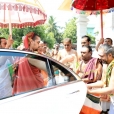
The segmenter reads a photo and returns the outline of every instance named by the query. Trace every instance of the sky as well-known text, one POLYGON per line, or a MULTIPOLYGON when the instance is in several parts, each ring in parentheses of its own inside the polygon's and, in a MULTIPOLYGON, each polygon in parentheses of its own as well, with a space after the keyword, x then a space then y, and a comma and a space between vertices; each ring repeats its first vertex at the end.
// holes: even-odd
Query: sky
MULTIPOLYGON (((77 12, 73 11, 66 11, 58 10, 58 9, 64 0, 39 0, 39 1, 43 7, 48 17, 52 15, 52 16, 56 18, 57 25, 60 26, 64 27, 66 22, 68 22, 68 20, 74 17, 77 17, 79 15, 75 13, 77 12)), ((87 18, 91 21, 89 21, 89 26, 94 26, 95 24, 95 22, 93 22, 95 18, 95 16, 90 16, 87 18)))
MULTIPOLYGON (((77 17, 78 13, 77 15, 75 11, 67 12, 69 11, 62 11, 58 10, 58 9, 64 0, 39 0, 39 1, 42 5, 44 9, 45 10, 48 17, 52 15, 52 16, 56 18, 57 25, 60 26, 64 27, 65 26, 65 22, 68 22, 68 20, 74 17, 77 17)), ((99 16, 91 15, 89 16, 88 17, 89 20, 88 25, 90 27, 95 27, 97 32, 99 29, 100 31, 100 14, 99 16)), ((107 19, 107 23, 109 24, 110 21, 110 27, 111 25, 112 27, 112 22, 111 17, 109 21, 109 17, 107 14, 106 17, 104 16, 105 17, 104 20, 107 19)), ((109 32, 107 32, 108 37, 109 36, 109 32)), ((106 28, 106 31, 104 33, 108 30, 106 28)), ((108 26, 109 28, 109 25, 107 25, 108 26)), ((105 23, 106 25, 106 22, 105 23)), ((110 29, 109 30, 110 32, 110 29)))
POLYGON ((73 11, 64 11, 58 10, 59 6, 61 5, 64 0, 39 0, 39 1, 43 7, 48 17, 52 15, 52 16, 56 18, 57 25, 64 26, 65 26, 65 22, 66 22, 73 17, 76 16, 73 11))

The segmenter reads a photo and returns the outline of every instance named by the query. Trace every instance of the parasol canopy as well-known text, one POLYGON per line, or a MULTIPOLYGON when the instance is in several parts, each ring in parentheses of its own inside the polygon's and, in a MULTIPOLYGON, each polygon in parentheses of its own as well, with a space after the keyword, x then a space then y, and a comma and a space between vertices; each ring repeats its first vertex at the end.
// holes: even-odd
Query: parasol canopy
MULTIPOLYGON (((16 28, 31 27, 29 26, 34 27, 38 25, 43 24, 46 20, 47 16, 44 11, 42 6, 41 5, 38 0, 0 0, 0 27, 3 28, 7 28, 11 29, 12 27, 16 28)), ((10 29, 10 33, 11 35, 11 31, 10 29)))
POLYGON ((61 5, 60 5, 58 9, 60 10, 71 11, 72 11, 71 8, 72 4, 72 0, 64 0, 61 5))
POLYGON ((82 10, 100 10, 109 9, 114 7, 114 0, 74 0, 73 4, 72 4, 74 8, 82 10))
POLYGON ((101 38, 103 38, 103 19, 102 14, 103 16, 102 10, 109 9, 114 7, 114 0, 74 0, 72 6, 77 9, 82 10, 89 10, 87 11, 91 10, 90 11, 96 10, 100 10, 101 22, 101 38))

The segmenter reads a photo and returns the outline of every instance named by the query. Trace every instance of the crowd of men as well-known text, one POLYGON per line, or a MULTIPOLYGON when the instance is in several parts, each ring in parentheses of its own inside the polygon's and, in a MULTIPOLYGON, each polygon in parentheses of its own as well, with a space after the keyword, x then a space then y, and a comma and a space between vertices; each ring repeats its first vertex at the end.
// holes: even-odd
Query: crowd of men
MULTIPOLYGON (((91 39, 88 35, 87 37, 86 35, 81 38, 81 48, 80 53, 77 53, 77 51, 73 49, 72 48, 72 43, 70 38, 65 38, 63 41, 64 49, 59 50, 59 44, 55 44, 53 49, 50 51, 47 43, 43 41, 41 41, 41 38, 36 34, 32 32, 31 32, 22 38, 22 42, 20 46, 16 48, 19 50, 22 50, 34 52, 39 54, 43 54, 51 57, 62 63, 70 68, 87 84, 88 92, 88 93, 93 94, 99 94, 100 96, 101 103, 102 109, 102 114, 107 114, 109 110, 109 114, 113 114, 114 112, 114 48, 112 47, 113 43, 112 39, 110 38, 105 38, 107 39, 101 38, 100 40, 96 46, 96 51, 93 52, 91 46, 91 39), (104 109, 104 105, 106 105, 106 106, 104 109)), ((6 41, 6 39, 2 37, 0 39, 0 48, 9 49, 10 49, 13 43, 12 37, 10 35, 9 37, 6 41)))
POLYGON ((64 48, 63 50, 56 51, 59 53, 57 54, 56 52, 57 57, 56 57, 58 61, 59 61, 71 68, 87 85, 88 89, 88 93, 93 94, 99 94, 100 96, 101 103, 102 109, 102 114, 107 114, 109 111, 109 114, 113 114, 114 112, 114 48, 112 47, 113 43, 112 39, 110 38, 105 38, 107 39, 101 38, 100 40, 96 46, 96 50, 94 51, 92 51, 91 45, 91 41, 90 37, 85 35, 81 39, 81 49, 80 53, 77 53, 77 51, 72 49, 72 45, 71 40, 70 38, 65 38, 63 42, 64 48))

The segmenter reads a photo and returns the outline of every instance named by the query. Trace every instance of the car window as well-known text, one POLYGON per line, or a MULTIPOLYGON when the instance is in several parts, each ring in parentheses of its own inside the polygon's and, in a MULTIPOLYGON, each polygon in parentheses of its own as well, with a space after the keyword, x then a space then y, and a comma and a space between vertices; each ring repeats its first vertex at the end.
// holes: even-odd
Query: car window
POLYGON ((38 89, 41 89, 49 86, 50 79, 50 73, 49 68, 47 64, 47 59, 43 57, 38 56, 30 54, 8 53, 1 53, 0 51, 0 99, 1 99, 9 97, 20 94, 24 93, 38 89))
POLYGON ((58 63, 58 64, 52 61, 51 60, 52 67, 53 71, 52 69, 53 73, 52 71, 55 81, 55 83, 56 85, 61 84, 72 81, 77 80, 77 79, 70 71, 66 69, 61 65, 58 63))

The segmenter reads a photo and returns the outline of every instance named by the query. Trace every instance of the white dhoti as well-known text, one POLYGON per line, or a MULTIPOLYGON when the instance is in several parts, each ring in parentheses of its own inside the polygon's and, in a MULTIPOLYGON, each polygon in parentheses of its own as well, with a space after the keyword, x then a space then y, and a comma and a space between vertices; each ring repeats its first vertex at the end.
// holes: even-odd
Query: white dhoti
POLYGON ((110 107, 109 114, 114 114, 114 96, 111 96, 111 102, 110 107))
POLYGON ((0 99, 3 98, 7 97, 12 95, 12 88, 11 83, 12 85, 11 80, 11 79, 8 67, 9 64, 12 64, 13 59, 11 58, 13 57, 4 56, 0 56, 0 99))
POLYGON ((102 101, 101 102, 101 106, 103 111, 108 111, 106 110, 110 109, 110 102, 102 101))

